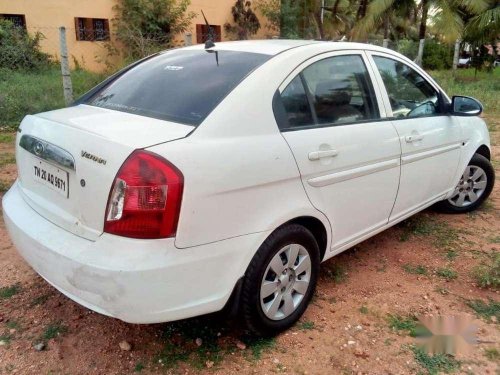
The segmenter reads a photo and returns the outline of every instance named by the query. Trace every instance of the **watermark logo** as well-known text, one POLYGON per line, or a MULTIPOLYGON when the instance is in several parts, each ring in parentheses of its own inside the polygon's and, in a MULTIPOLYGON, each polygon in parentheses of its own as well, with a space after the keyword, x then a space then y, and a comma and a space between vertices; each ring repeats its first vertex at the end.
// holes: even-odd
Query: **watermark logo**
POLYGON ((477 343, 476 335, 477 327, 472 324, 472 318, 467 315, 453 315, 449 316, 441 315, 436 316, 423 316, 417 317, 420 323, 417 327, 416 331, 417 343, 421 345, 428 353, 433 355, 438 354, 445 354, 454 356, 468 354, 470 346, 477 343))

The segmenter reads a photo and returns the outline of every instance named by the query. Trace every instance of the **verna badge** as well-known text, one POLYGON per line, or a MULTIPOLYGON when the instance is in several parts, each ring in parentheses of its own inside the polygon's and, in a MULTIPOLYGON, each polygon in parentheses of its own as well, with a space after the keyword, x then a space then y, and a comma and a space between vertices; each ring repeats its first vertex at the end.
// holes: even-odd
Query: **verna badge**
POLYGON ((95 155, 89 153, 83 150, 81 152, 81 156, 84 158, 91 160, 100 164, 106 165, 106 160, 99 157, 95 155))

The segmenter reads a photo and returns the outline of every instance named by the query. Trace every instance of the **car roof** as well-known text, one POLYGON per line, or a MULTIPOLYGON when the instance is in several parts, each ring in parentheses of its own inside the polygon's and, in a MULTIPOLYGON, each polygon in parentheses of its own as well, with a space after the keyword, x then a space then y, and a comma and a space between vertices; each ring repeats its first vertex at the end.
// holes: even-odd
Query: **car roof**
MULTIPOLYGON (((271 39, 264 40, 248 40, 240 41, 218 42, 215 43, 215 47, 210 48, 210 50, 227 51, 232 51, 267 54, 273 56, 285 51, 291 49, 313 45, 319 45, 328 46, 328 49, 332 51, 341 50, 365 49, 376 50, 387 52, 387 49, 373 45, 361 43, 308 40, 271 39)), ((197 44, 183 49, 190 49, 195 50, 204 49, 204 44, 197 44)))

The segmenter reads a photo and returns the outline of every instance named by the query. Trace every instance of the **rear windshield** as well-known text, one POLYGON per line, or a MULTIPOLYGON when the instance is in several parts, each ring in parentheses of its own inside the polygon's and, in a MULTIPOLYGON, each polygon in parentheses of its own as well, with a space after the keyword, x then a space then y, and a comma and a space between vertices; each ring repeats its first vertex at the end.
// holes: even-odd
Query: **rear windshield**
POLYGON ((227 51, 210 52, 203 50, 175 50, 160 54, 132 68, 104 87, 91 97, 86 104, 195 126, 199 125, 233 88, 237 86, 250 72, 270 58, 269 55, 245 52, 227 51))

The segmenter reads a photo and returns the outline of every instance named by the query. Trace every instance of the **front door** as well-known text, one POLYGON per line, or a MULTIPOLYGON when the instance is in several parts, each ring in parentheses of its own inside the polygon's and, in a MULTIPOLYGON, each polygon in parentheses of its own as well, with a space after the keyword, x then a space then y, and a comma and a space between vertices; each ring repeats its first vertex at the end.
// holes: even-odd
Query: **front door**
POLYGON ((372 52, 373 62, 379 73, 389 105, 388 112, 392 110, 393 122, 400 137, 402 153, 401 162, 401 176, 398 196, 390 220, 397 220, 439 199, 452 189, 454 184, 453 180, 459 163, 462 141, 460 125, 454 118, 443 113, 439 90, 414 69, 395 57, 372 52))
POLYGON ((292 150, 299 168, 304 188, 313 205, 327 216, 331 223, 333 232, 332 250, 342 250, 368 233, 381 227, 387 223, 396 198, 400 173, 400 145, 397 133, 391 121, 379 121, 381 117, 380 108, 384 114, 378 89, 372 85, 372 74, 367 67, 364 53, 359 51, 344 51, 317 56, 303 64, 283 84, 280 90, 278 113, 283 113, 284 121, 279 121, 282 134, 292 150))

